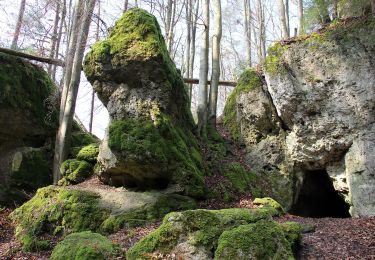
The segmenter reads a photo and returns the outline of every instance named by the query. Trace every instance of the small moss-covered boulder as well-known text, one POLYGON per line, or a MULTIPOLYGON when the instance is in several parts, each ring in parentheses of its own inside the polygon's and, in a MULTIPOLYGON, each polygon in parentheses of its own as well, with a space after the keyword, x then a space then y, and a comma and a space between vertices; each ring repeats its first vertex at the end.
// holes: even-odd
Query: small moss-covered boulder
POLYGON ((75 159, 70 159, 63 162, 60 167, 60 171, 64 179, 60 180, 59 184, 66 184, 68 183, 73 184, 77 184, 84 181, 87 178, 93 173, 93 168, 92 164, 88 163, 88 162, 75 159))
POLYGON ((145 254, 154 254, 159 255, 174 254, 178 257, 185 259, 212 259, 215 250, 217 246, 219 237, 224 231, 240 225, 256 222, 262 219, 271 219, 271 216, 277 213, 272 209, 234 209, 212 210, 201 210, 196 210, 173 213, 166 215, 161 226, 156 230, 133 246, 127 253, 127 259, 146 259, 145 254))
POLYGON ((98 154, 99 154, 99 148, 98 144, 94 143, 84 147, 78 152, 77 157, 78 160, 83 160, 92 163, 96 163, 98 154))
POLYGON ((53 260, 73 260, 77 259, 94 260, 101 260, 114 259, 120 255, 120 251, 118 247, 112 243, 109 239, 97 233, 93 233, 90 231, 85 231, 83 232, 70 234, 61 242, 57 244, 52 253, 50 259, 53 260))
POLYGON ((246 225, 242 225, 236 228, 223 232, 219 239, 217 248, 215 252, 215 259, 229 260, 234 259, 256 259, 260 260, 267 259, 294 259, 291 245, 287 239, 280 225, 273 221, 262 220, 255 223, 246 225))
POLYGON ((145 10, 134 8, 125 13, 116 23, 108 38, 95 44, 85 58, 84 67, 84 72, 101 100, 108 110, 110 115, 110 124, 101 145, 98 160, 97 174, 104 183, 116 186, 122 186, 143 189, 153 189, 172 188, 182 194, 202 198, 205 194, 205 188, 203 179, 204 173, 197 140, 194 135, 195 125, 189 107, 189 99, 181 76, 170 57, 158 23, 156 18, 145 10))
POLYGON ((261 208, 272 208, 276 210, 280 215, 285 214, 285 210, 283 208, 277 201, 269 197, 264 197, 266 198, 256 198, 253 202, 254 205, 261 208))

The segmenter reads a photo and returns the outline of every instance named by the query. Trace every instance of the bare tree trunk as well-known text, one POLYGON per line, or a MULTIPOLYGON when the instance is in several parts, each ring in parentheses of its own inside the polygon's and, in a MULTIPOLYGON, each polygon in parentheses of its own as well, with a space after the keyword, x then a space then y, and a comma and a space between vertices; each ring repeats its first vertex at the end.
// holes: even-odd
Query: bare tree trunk
POLYGON ((173 39, 174 27, 176 8, 176 1, 174 0, 170 0, 168 1, 167 21, 166 35, 167 43, 166 41, 168 51, 171 53, 172 51, 173 39))
POLYGON ((298 15, 299 25, 298 34, 301 35, 305 33, 304 26, 304 19, 303 4, 303 0, 298 0, 298 15))
POLYGON ((265 59, 266 55, 266 39, 265 24, 265 20, 263 7, 262 0, 257 0, 257 14, 258 20, 259 26, 258 24, 259 29, 258 38, 259 36, 258 53, 259 62, 261 62, 265 59))
MULTIPOLYGON (((52 37, 50 53, 49 58, 53 59, 55 55, 57 42, 58 38, 58 30, 60 9, 60 1, 58 0, 56 3, 55 19, 54 20, 53 33, 52 37)), ((48 73, 51 77, 52 78, 53 74, 52 76, 53 68, 54 66, 50 64, 48 67, 48 73)))
POLYGON ((208 90, 207 92, 208 69, 208 58, 209 36, 209 0, 202 0, 203 16, 203 20, 204 28, 202 34, 201 42, 200 61, 199 87, 198 92, 198 111, 197 109, 198 117, 198 132, 199 136, 203 137, 206 135, 207 115, 207 96, 208 90))
POLYGON ((84 52, 86 46, 90 23, 96 0, 88 1, 79 0, 75 9, 75 17, 72 26, 72 34, 71 39, 75 38, 75 44, 70 44, 75 48, 70 52, 74 52, 72 57, 68 57, 72 59, 66 71, 65 77, 69 77, 70 81, 65 81, 64 88, 69 89, 66 91, 62 91, 67 93, 67 96, 65 100, 65 104, 60 105, 64 108, 60 119, 60 124, 56 139, 55 148, 55 154, 53 172, 53 180, 55 185, 61 177, 59 169, 60 164, 66 159, 69 148, 71 135, 71 129, 75 108, 82 67, 82 63, 84 52))
POLYGON ((222 32, 222 21, 221 4, 221 0, 213 0, 214 18, 214 33, 212 41, 212 61, 211 84, 210 89, 209 112, 209 122, 211 126, 216 127, 217 102, 218 98, 218 87, 220 76, 220 52, 222 32))
POLYGON ((23 18, 25 10, 26 2, 26 0, 21 0, 20 7, 19 11, 18 16, 17 22, 11 45, 11 49, 15 49, 17 48, 17 44, 21 29, 23 22, 23 18))
POLYGON ((124 3, 123 11, 126 12, 128 9, 128 0, 125 0, 124 3))
MULTIPOLYGON (((94 114, 95 100, 95 93, 94 89, 92 89, 91 98, 90 114, 89 125, 89 132, 92 133, 93 123, 94 114)), ((99 40, 100 19, 101 15, 101 5, 100 0, 97 1, 98 6, 97 21, 96 33, 95 38, 96 42, 100 41, 99 40)))
POLYGON ((281 34, 283 39, 289 38, 288 37, 288 31, 286 17, 286 11, 285 7, 284 2, 283 0, 279 0, 279 11, 281 27, 281 34))
MULTIPOLYGON (((199 9, 199 0, 196 0, 195 5, 195 10, 194 15, 192 18, 192 31, 191 40, 190 59, 189 64, 190 68, 189 69, 189 74, 190 72, 189 78, 193 78, 194 74, 195 51, 196 47, 196 34, 197 24, 199 9)), ((192 89, 193 85, 191 83, 189 86, 189 92, 190 96, 189 97, 190 103, 191 105, 192 97, 192 89)))
MULTIPOLYGON (((185 78, 189 78, 190 77, 190 73, 189 68, 190 70, 190 63, 189 65, 190 59, 191 38, 192 24, 192 0, 186 0, 185 12, 186 14, 186 26, 187 30, 186 43, 186 51, 184 63, 184 76, 185 78)), ((190 89, 189 87, 188 92, 189 98, 190 96, 190 89)))
POLYGON ((244 0, 244 31, 246 39, 246 65, 250 67, 252 66, 251 47, 251 15, 250 0, 244 0))
POLYGON ((288 37, 290 37, 290 15, 289 0, 284 0, 285 2, 285 12, 287 27, 288 33, 288 37))
MULTIPOLYGON (((59 29, 56 42, 56 46, 54 56, 55 59, 58 59, 59 57, 60 46, 62 38, 63 23, 64 23, 66 15, 66 0, 63 0, 63 4, 61 13, 61 17, 59 23, 59 29)), ((51 76, 54 81, 56 80, 56 66, 54 66, 52 67, 51 76)))
POLYGON ((338 18, 338 0, 333 0, 333 4, 332 19, 334 20, 338 18))
POLYGON ((372 14, 375 14, 375 0, 371 0, 372 12, 372 14))

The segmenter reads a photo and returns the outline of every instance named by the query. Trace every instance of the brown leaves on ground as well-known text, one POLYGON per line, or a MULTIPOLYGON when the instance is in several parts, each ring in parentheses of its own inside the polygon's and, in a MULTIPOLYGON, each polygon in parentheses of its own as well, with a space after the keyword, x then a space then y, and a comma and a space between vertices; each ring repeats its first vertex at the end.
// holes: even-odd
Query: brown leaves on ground
POLYGON ((286 215, 277 219, 278 222, 293 221, 308 224, 312 224, 316 227, 315 232, 303 234, 302 244, 297 259, 319 260, 332 259, 346 259, 375 260, 375 217, 365 218, 306 218, 290 215, 286 215))

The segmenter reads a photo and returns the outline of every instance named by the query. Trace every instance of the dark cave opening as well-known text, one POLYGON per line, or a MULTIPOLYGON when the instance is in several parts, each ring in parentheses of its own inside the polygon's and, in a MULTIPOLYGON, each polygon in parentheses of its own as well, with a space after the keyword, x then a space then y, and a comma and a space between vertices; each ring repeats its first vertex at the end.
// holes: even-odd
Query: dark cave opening
POLYGON ((291 208, 290 213, 298 216, 318 218, 326 217, 341 218, 350 217, 349 210, 349 206, 333 187, 333 184, 329 177, 328 173, 324 170, 317 170, 315 171, 307 171, 305 174, 301 189, 296 202, 291 208))

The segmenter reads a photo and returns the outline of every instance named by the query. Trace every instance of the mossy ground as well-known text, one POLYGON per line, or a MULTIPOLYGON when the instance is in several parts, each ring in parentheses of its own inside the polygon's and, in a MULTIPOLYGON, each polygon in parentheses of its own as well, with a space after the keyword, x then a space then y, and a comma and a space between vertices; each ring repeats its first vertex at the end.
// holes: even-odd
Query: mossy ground
POLYGON ((105 237, 99 234, 88 231, 83 232, 70 234, 61 242, 57 244, 53 251, 50 260, 68 260, 72 259, 99 260, 113 259, 120 256, 120 250, 109 240, 105 237))

